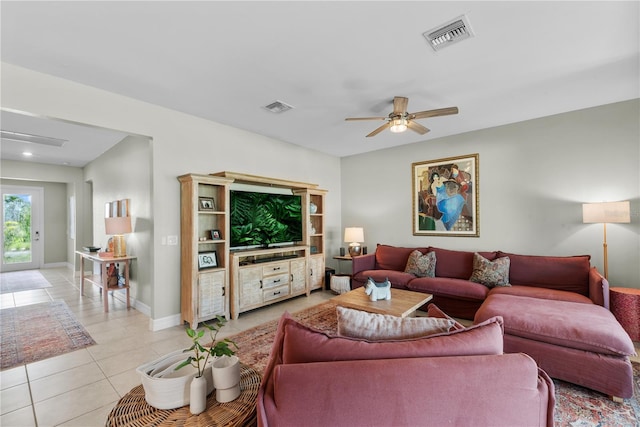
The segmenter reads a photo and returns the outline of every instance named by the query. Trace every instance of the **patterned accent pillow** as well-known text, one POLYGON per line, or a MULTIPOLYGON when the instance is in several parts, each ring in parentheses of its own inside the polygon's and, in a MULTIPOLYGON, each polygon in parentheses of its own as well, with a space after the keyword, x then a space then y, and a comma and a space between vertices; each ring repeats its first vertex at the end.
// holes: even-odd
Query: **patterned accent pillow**
POLYGON ((337 306, 338 335, 354 338, 364 339, 372 341, 379 341, 418 338, 435 334, 450 332, 456 323, 450 319, 430 317, 408 317, 404 318, 395 316, 373 313, 337 306))
POLYGON ((509 282, 509 275, 510 261, 509 257, 504 257, 498 258, 493 261, 488 260, 477 253, 474 253, 473 266, 473 272, 469 280, 473 282, 479 283, 489 288, 498 287, 506 287, 511 286, 509 282))
POLYGON ((436 256, 435 252, 429 252, 423 255, 420 251, 414 250, 409 256, 404 272, 412 274, 418 277, 435 277, 436 256))

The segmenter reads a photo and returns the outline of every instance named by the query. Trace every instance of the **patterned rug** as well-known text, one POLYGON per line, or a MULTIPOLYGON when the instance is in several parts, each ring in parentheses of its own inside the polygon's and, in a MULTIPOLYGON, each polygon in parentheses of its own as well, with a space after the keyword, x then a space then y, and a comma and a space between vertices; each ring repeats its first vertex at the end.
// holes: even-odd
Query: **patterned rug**
MULTIPOLYGON (((555 427, 603 427, 607 426, 630 427, 640 427, 640 364, 633 362, 635 390, 635 396, 630 399, 625 399, 623 403, 616 403, 603 394, 575 385, 562 381, 554 380, 556 390, 555 427)), ((238 344, 239 350, 237 354, 242 362, 253 367, 262 372, 266 366, 271 349, 278 321, 274 320, 230 337, 238 344)), ((325 332, 336 333, 337 320, 334 303, 329 301, 292 314, 300 322, 325 332)))
POLYGON ((51 285, 42 275, 38 270, 28 270, 26 271, 20 271, 0 273, 0 294, 7 293, 18 292, 28 290, 51 287, 51 285))
POLYGON ((26 364, 63 354, 95 344, 93 339, 78 321, 65 302, 61 301, 43 303, 4 309, 0 310, 0 324, 1 330, 0 341, 0 369, 4 370, 19 365, 26 364))

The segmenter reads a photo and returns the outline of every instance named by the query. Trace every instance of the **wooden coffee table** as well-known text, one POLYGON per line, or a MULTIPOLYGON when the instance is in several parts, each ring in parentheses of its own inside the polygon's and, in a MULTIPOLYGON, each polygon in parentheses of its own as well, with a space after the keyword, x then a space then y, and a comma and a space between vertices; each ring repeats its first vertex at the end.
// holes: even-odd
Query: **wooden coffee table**
POLYGON ((396 289, 391 288, 391 300, 370 301, 369 297, 365 292, 365 287, 360 287, 333 298, 332 299, 337 305, 369 312, 404 317, 414 314, 417 309, 429 301, 434 297, 430 294, 396 289))

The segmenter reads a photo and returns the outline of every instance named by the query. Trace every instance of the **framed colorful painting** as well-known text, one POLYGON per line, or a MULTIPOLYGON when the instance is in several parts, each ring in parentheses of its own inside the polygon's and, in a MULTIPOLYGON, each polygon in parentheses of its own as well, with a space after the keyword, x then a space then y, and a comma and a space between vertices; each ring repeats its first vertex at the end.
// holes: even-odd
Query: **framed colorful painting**
POLYGON ((418 162, 412 164, 413 218, 413 235, 454 236, 479 237, 478 209, 479 205, 478 180, 479 176, 479 154, 472 154, 463 156, 418 162))

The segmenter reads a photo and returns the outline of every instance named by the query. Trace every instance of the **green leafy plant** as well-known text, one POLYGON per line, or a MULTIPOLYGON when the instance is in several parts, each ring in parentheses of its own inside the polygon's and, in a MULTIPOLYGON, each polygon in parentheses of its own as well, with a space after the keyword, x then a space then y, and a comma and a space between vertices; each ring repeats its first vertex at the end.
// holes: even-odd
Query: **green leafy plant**
POLYGON ((227 320, 221 316, 216 316, 216 323, 212 324, 203 323, 204 329, 199 331, 189 328, 186 329, 186 333, 193 340, 193 345, 182 352, 192 352, 194 353, 174 369, 177 370, 189 365, 197 369, 197 377, 201 377, 203 374, 210 356, 219 357, 224 355, 229 356, 233 356, 238 349, 237 344, 232 340, 226 338, 220 341, 216 341, 217 336, 221 328, 226 324, 227 320), (205 333, 208 329, 211 342, 211 347, 207 348, 202 345, 200 341, 205 333))

